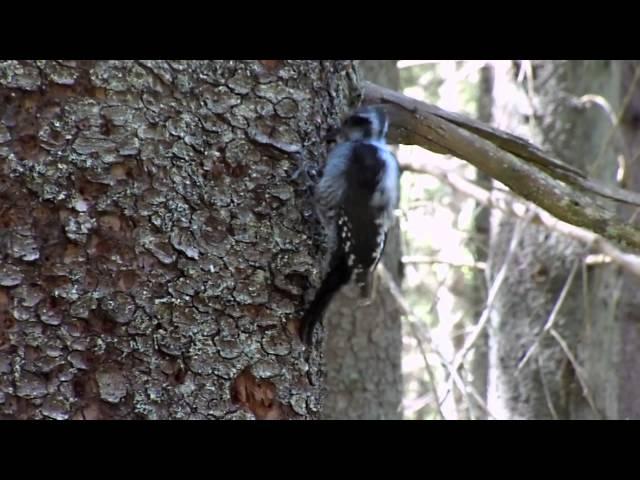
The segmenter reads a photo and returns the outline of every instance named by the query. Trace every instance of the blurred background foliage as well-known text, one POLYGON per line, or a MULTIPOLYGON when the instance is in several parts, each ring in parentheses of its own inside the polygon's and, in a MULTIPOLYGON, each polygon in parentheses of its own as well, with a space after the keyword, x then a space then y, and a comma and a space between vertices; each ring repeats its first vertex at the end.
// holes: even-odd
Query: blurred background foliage
MULTIPOLYGON (((482 274, 484 264, 474 258, 474 249, 486 249, 486 239, 473 238, 473 222, 481 207, 473 200, 462 196, 447 184, 428 174, 405 171, 402 176, 401 225, 403 235, 404 271, 403 294, 415 313, 414 319, 404 318, 403 339, 404 419, 466 418, 454 396, 446 393, 445 383, 447 372, 442 356, 450 362, 461 345, 469 329, 476 321, 471 289, 477 279, 474 275, 482 274), (425 367, 425 354, 429 363, 438 390, 444 391, 437 396, 442 404, 440 410, 425 367), (424 347, 428 340, 441 356, 424 347)), ((484 61, 398 61, 402 90, 405 95, 434 104, 449 111, 459 112, 477 118, 480 99, 478 85, 484 61)), ((475 169, 466 163, 455 158, 436 154, 414 146, 400 146, 398 157, 401 162, 433 163, 471 179, 476 175, 475 169)))

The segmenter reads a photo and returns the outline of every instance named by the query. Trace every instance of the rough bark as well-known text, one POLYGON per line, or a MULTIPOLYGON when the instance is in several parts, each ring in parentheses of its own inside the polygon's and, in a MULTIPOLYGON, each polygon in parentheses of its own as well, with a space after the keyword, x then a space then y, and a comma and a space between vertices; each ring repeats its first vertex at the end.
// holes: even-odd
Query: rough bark
MULTIPOLYGON (((495 302, 490 324, 490 360, 489 407, 499 418, 545 419, 550 418, 618 418, 617 400, 619 380, 615 374, 619 347, 619 328, 615 321, 619 275, 617 267, 609 265, 582 266, 587 250, 582 244, 537 225, 528 225, 515 251, 502 287, 495 302), (575 277, 553 323, 553 328, 542 335, 537 348, 519 371, 518 366, 542 332, 573 268, 577 268, 575 277)), ((596 108, 590 108, 575 101, 584 94, 600 95, 607 99, 614 111, 619 111, 621 86, 620 63, 605 61, 532 61, 533 74, 530 111, 514 110, 505 115, 519 118, 520 124, 511 123, 509 131, 530 128, 533 141, 584 171, 591 171, 601 146, 611 127, 609 118, 596 108)), ((504 262, 514 231, 515 222, 496 213, 494 218, 489 266, 491 283, 504 262)), ((610 184, 615 172, 615 148, 603 151, 602 167, 597 173, 598 180, 610 184)), ((514 107, 512 92, 509 99, 497 95, 496 103, 514 107)), ((495 115, 499 121, 506 118, 503 110, 495 115)))
MULTIPOLYGON (((322 417, 329 419, 398 419, 402 417, 401 405, 402 397, 402 374, 401 367, 402 343, 400 315, 392 295, 378 282, 373 303, 365 308, 355 308, 356 292, 351 285, 338 295, 326 315, 327 335, 326 350, 327 382, 327 394, 322 417)), ((387 60, 359 61, 361 77, 395 90, 399 89, 399 76, 395 61, 387 60)), ((399 224, 395 224, 390 233, 382 262, 399 284, 401 277, 401 249, 399 224)))
POLYGON ((313 236, 315 222, 308 199, 308 179, 294 172, 312 173, 325 157, 324 134, 357 99, 358 88, 352 62, 271 61, 60 61, 0 61, 0 417, 4 418, 147 418, 300 418, 317 416, 320 406, 321 355, 315 351, 308 359, 297 337, 296 323, 312 284, 319 282, 322 259, 320 244, 313 236))
MULTIPOLYGON (((620 324, 620 346, 617 382, 619 386, 618 419, 640 419, 640 354, 640 331, 638 327, 640 319, 640 299, 638 295, 640 288, 640 278, 625 271, 621 276, 622 286, 615 321, 620 324)), ((620 116, 621 138, 625 162, 624 174, 619 181, 624 187, 634 191, 640 191, 640 134, 638 128, 640 124, 640 61, 628 61, 623 64, 622 80, 624 100, 622 107, 624 113, 620 116)), ((636 218, 636 209, 620 208, 622 214, 629 218, 636 218)), ((637 218, 633 222, 639 224, 637 218)), ((616 138, 614 134, 612 140, 616 138)))

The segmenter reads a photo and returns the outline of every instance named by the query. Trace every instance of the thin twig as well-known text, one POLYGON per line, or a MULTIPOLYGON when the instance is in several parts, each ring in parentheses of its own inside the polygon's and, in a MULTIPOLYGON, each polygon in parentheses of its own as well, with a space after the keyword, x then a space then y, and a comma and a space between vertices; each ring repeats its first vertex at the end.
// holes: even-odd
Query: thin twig
MULTIPOLYGON (((439 349, 435 348, 429 334, 427 340, 427 344, 430 350, 439 357, 442 364, 449 373, 456 385, 463 393, 466 389, 472 395, 484 412, 490 418, 496 418, 489 409, 486 403, 478 393, 473 386, 467 385, 448 362, 445 357, 439 349)), ((381 279, 386 285, 389 291, 405 315, 414 319, 420 320, 420 318, 413 310, 409 304, 404 298, 399 288, 387 270, 383 265, 379 265, 377 271, 381 279)), ((440 400, 436 390, 436 384, 433 382, 434 398, 438 399, 438 409, 444 419, 444 415, 440 410, 445 398, 440 400)), ((419 343, 422 341, 420 333, 415 329, 415 325, 411 326, 411 319, 409 322, 413 335, 419 343)), ((429 374, 430 367, 425 354, 425 366, 430 377, 434 374, 429 374)))
POLYGON ((444 259, 440 259, 428 256, 419 255, 407 256, 402 257, 401 261, 405 264, 442 264, 457 268, 472 268, 482 270, 486 270, 486 262, 461 262, 449 261, 444 259))
POLYGON ((590 291, 588 265, 583 261, 581 270, 582 272, 582 286, 583 304, 584 314, 586 329, 586 334, 587 340, 591 338, 592 315, 590 297, 589 293, 590 291))
POLYGON ((526 218, 517 223, 504 261, 488 292, 486 305, 476 326, 471 334, 467 339, 463 347, 456 356, 453 362, 453 366, 456 371, 462 364, 466 356, 473 347, 486 325, 488 320, 498 293, 506 277, 507 271, 522 235, 525 225, 527 225, 532 216, 531 211, 526 218))
POLYGON ((524 203, 508 192, 495 189, 490 192, 478 185, 456 174, 430 164, 413 162, 411 166, 412 171, 433 176, 449 184, 454 188, 481 203, 491 208, 495 208, 508 215, 522 217, 527 209, 536 211, 537 215, 532 219, 533 223, 541 224, 552 230, 577 240, 607 255, 620 266, 628 272, 636 276, 640 276, 640 256, 623 251, 616 245, 599 235, 589 230, 578 227, 562 221, 554 217, 545 211, 528 202, 524 203))
POLYGON ((615 118, 605 140, 602 144, 596 159, 591 166, 590 171, 594 172, 599 165, 600 161, 614 134, 619 128, 621 121, 635 91, 635 87, 640 78, 640 65, 636 65, 634 72, 634 75, 622 103, 619 113, 615 118))
MULTIPOLYGON (((433 395, 436 402, 438 414, 442 420, 446 418, 442 410, 437 389, 437 385, 434 374, 432 370, 425 350, 422 341, 421 337, 418 333, 411 319, 409 319, 409 325, 423 359, 433 392, 433 395)), ((416 317, 407 301, 403 297, 398 286, 387 270, 381 263, 378 267, 378 273, 399 306, 405 315, 416 317)))
MULTIPOLYGON (((463 363, 466 356, 472 349, 489 320, 492 309, 498 293, 506 277, 506 273, 510 264, 511 260, 519 242, 525 227, 529 222, 532 212, 531 212, 523 219, 517 223, 504 261, 488 292, 486 305, 473 331, 467 339, 464 346, 456 355, 452 363, 453 365, 451 370, 457 375, 458 370, 463 363)), ((451 390, 453 377, 450 376, 447 383, 447 391, 446 396, 451 390)))
MULTIPOLYGON (((449 368, 450 373, 455 382, 457 387, 463 391, 463 394, 470 394, 478 404, 487 416, 487 418, 493 419, 497 418, 490 411, 485 401, 473 386, 463 381, 461 377, 453 368, 449 368)), ((468 409, 470 405, 467 399, 468 409)))
POLYGON ((592 409, 599 419, 603 419, 604 417, 602 413, 598 409, 595 404, 595 402, 586 382, 585 376, 586 376, 582 368, 578 363, 568 346, 566 342, 554 328, 550 328, 549 332, 559 344, 572 365, 582 389, 584 396, 592 409))
POLYGON ((580 265, 580 261, 576 260, 573 265, 569 275, 549 316, 542 330, 534 342, 527 351, 525 355, 519 363, 515 372, 520 372, 536 349, 546 333, 552 328, 562 305, 563 305, 576 273, 579 265, 580 265))
POLYGON ((430 365, 421 337, 416 330, 416 327, 411 319, 408 323, 412 332, 412 334, 416 341, 426 369, 433 392, 433 396, 437 407, 437 411, 441 419, 446 419, 441 407, 439 396, 437 390, 437 385, 435 375, 430 365))
POLYGON ((546 402, 552 417, 554 420, 558 420, 559 418, 552 400, 550 392, 548 388, 547 382, 545 380, 543 371, 542 364, 540 357, 536 357, 538 365, 538 370, 546 402))

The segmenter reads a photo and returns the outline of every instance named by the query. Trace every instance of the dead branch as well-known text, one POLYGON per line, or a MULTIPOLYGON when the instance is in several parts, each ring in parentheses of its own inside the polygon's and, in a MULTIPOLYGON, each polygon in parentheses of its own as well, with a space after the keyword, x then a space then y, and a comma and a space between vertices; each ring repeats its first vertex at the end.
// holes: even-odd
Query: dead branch
POLYGON ((501 191, 496 189, 489 191, 453 172, 447 171, 442 168, 422 162, 411 162, 402 166, 416 172, 429 174, 450 185, 457 190, 469 196, 482 204, 499 210, 506 214, 523 218, 525 210, 535 210, 536 216, 532 219, 532 223, 543 225, 552 230, 572 238, 590 246, 594 251, 599 252, 631 274, 640 277, 640 256, 625 252, 611 242, 589 230, 572 225, 557 219, 541 209, 537 208, 530 204, 526 208, 516 208, 515 203, 517 199, 507 191, 501 191))
POLYGON ((615 187, 605 186, 588 179, 579 171, 546 153, 525 140, 456 113, 447 112, 434 106, 411 98, 389 89, 365 81, 364 86, 364 102, 383 104, 389 113, 392 124, 390 140, 397 143, 417 145, 437 153, 450 154, 466 161, 510 188, 514 192, 537 205, 562 221, 594 232, 616 243, 640 249, 640 230, 616 218, 615 214, 597 202, 593 195, 640 206, 640 194, 615 187))

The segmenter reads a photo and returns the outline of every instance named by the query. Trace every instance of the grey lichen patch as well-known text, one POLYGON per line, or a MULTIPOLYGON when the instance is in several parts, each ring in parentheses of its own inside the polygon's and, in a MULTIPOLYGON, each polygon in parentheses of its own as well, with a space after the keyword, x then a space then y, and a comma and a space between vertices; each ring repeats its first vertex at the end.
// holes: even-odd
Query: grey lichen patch
POLYGON ((286 118, 293 118, 298 112, 298 103, 294 99, 290 98, 284 98, 275 105, 275 110, 277 114, 281 117, 286 118))
POLYGON ((301 284, 302 279, 304 274, 314 268, 314 259, 305 252, 295 252, 293 253, 284 253, 276 257, 273 263, 273 270, 275 274, 274 282, 280 289, 296 295, 301 295, 307 285, 301 284))
POLYGON ((251 143, 240 138, 229 143, 225 148, 225 160, 231 165, 235 167, 245 165, 249 165, 254 164, 260 161, 260 151, 251 143))
POLYGON ((273 225, 273 237, 276 243, 281 249, 286 250, 297 250, 297 245, 301 234, 277 223, 273 225))
POLYGON ((256 242, 259 228, 259 223, 253 212, 246 208, 242 207, 234 211, 235 218, 230 222, 234 232, 233 238, 239 242, 248 243, 252 243, 256 242))
POLYGON ((254 103, 255 109, 258 114, 262 117, 267 118, 273 117, 275 113, 274 104, 264 99, 257 99, 254 103))
MULTIPOLYGON (((125 105, 109 105, 107 106, 102 106, 99 110, 100 115, 114 127, 127 127, 131 121, 138 120, 134 123, 138 123, 140 119, 134 116, 141 110, 125 105)), ((143 130, 152 128, 145 124, 140 128, 143 130)), ((104 128, 104 121, 100 126, 104 128)), ((146 138, 143 135, 142 138, 146 138)))
POLYGON ((12 365, 11 356, 6 354, 0 354, 0 374, 5 374, 10 373, 12 369, 12 365))
POLYGON ((68 356, 68 360, 73 367, 80 370, 88 370, 90 366, 86 356, 83 352, 79 351, 72 351, 68 356))
POLYGON ((122 139, 118 142, 116 146, 118 154, 122 156, 134 156, 138 154, 140 150, 140 144, 138 139, 132 135, 122 139))
POLYGON ((214 345, 210 339, 204 339, 192 345, 186 357, 187 365, 191 371, 198 374, 209 375, 213 373, 213 365, 220 360, 218 353, 218 348, 214 345))
POLYGON ((271 358, 263 358, 258 361, 252 365, 251 370, 254 375, 258 378, 263 378, 267 379, 276 377, 282 374, 282 367, 275 359, 271 358))
POLYGON ((203 287, 202 281, 200 281, 196 278, 188 277, 180 277, 175 283, 175 287, 170 290, 174 297, 178 298, 181 294, 186 296, 186 301, 191 301, 191 297, 200 291, 203 287))
POLYGON ((124 61, 110 61, 108 62, 99 62, 91 69, 90 74, 92 83, 96 86, 105 88, 117 92, 124 92, 131 88, 131 85, 128 78, 128 68, 132 62, 124 61))
MULTIPOLYGON (((48 355, 39 357, 35 362, 36 371, 39 373, 48 373, 60 366, 65 364, 65 359, 59 355, 55 356, 50 356, 48 355)), ((50 392, 56 388, 58 383, 59 378, 50 378, 47 388, 47 391, 50 392)), ((59 349, 54 353, 58 353, 61 351, 59 349)))
POLYGON ((196 260, 199 258, 200 254, 196 241, 191 232, 179 229, 175 229, 171 234, 170 241, 174 248, 184 253, 188 257, 196 260))
MULTIPOLYGON (((216 376, 226 380, 230 380, 234 378, 242 369, 242 365, 235 361, 229 362, 221 361, 213 364, 213 372, 216 376)), ((240 357, 239 356, 233 356, 230 360, 235 360, 240 357)))
POLYGON ((298 414, 304 416, 308 414, 307 407, 307 396, 298 394, 296 395, 292 395, 290 399, 290 404, 293 410, 298 414))
POLYGON ((237 128, 243 130, 247 128, 249 124, 249 122, 245 116, 244 116, 242 111, 235 107, 231 112, 225 114, 225 118, 232 126, 237 128))
POLYGON ((21 270, 16 266, 11 264, 6 263, 0 266, 0 286, 10 287, 18 285, 22 282, 23 278, 23 274, 21 270))
POLYGON ((233 108, 225 117, 231 122, 233 117, 240 118, 241 124, 236 125, 234 122, 233 125, 243 129, 248 126, 248 121, 254 119, 259 115, 254 104, 241 103, 233 108))
POLYGON ((274 105, 286 98, 296 102, 308 102, 311 92, 306 91, 303 89, 295 89, 287 87, 281 82, 274 82, 269 84, 259 85, 254 90, 257 96, 267 100, 274 105))
POLYGON ((8 252, 11 257, 25 261, 30 262, 37 260, 40 256, 39 243, 33 235, 21 235, 16 233, 10 236, 9 241, 9 247, 8 252))
POLYGON ((7 127, 2 124, 0 124, 0 144, 5 143, 11 140, 11 135, 7 127))
POLYGON ((48 81, 61 85, 73 85, 80 74, 78 69, 66 66, 59 62, 43 61, 36 61, 37 66, 43 73, 48 81))
POLYGON ((40 72, 34 62, 8 60, 10 61, 0 61, 0 85, 11 88, 15 88, 25 90, 36 90, 40 87, 41 81, 40 72))
POLYGON ((167 62, 163 61, 148 61, 142 60, 138 62, 141 66, 142 65, 152 71, 158 79, 168 85, 172 83, 175 77, 174 73, 171 67, 167 62))
POLYGON ((16 395, 23 398, 32 399, 46 397, 47 391, 46 380, 40 375, 28 372, 22 372, 16 380, 16 395))
POLYGON ((88 237, 88 235, 96 225, 95 219, 83 212, 81 212, 76 215, 68 215, 64 224, 65 233, 69 239, 81 243, 85 243, 88 237))
POLYGON ((234 359, 240 356, 243 351, 243 347, 239 340, 238 335, 231 335, 224 331, 219 335, 215 338, 215 344, 218 349, 219 354, 222 358, 227 359, 234 359))
POLYGON ((235 75, 226 81, 226 85, 235 93, 240 95, 244 95, 250 92, 253 85, 253 81, 247 73, 243 71, 238 71, 235 75))
POLYGON ((143 237, 141 242, 144 247, 161 262, 166 265, 174 263, 177 258, 177 254, 169 243, 158 238, 145 236, 143 237))
POLYGON ((111 296, 102 298, 100 302, 101 308, 116 322, 122 324, 126 324, 132 321, 136 306, 132 298, 127 294, 120 292, 116 292, 111 296))
POLYGON ((187 352, 192 342, 189 337, 176 330, 172 330, 171 332, 167 332, 159 331, 159 333, 156 337, 158 348, 166 354, 178 357, 181 356, 187 352))
POLYGON ((57 420, 65 420, 69 418, 70 414, 70 410, 68 402, 63 398, 59 396, 49 396, 44 402, 42 408, 42 412, 44 416, 57 420))
POLYGON ((265 118, 254 121, 247 130, 247 135, 253 140, 261 144, 271 145, 277 149, 290 153, 299 152, 302 148, 302 143, 299 134, 291 127, 285 124, 276 124, 270 119, 265 118))
POLYGON ((63 315, 62 311, 54 305, 54 299, 49 299, 48 301, 40 303, 37 308, 38 316, 40 320, 44 323, 48 325, 59 325, 62 323, 63 315))
POLYGON ((76 301, 72 303, 69 309, 69 313, 75 317, 82 318, 89 318, 89 313, 97 307, 98 303, 93 295, 89 294, 90 295, 84 295, 76 301))
POLYGON ((208 85, 201 88, 197 93, 206 108, 211 112, 217 114, 222 114, 228 112, 233 107, 237 105, 242 101, 242 97, 234 93, 228 88, 223 86, 219 87, 213 87, 208 85))
POLYGON ((291 345, 289 339, 285 336, 284 336, 280 330, 269 330, 263 335, 262 345, 263 349, 269 354, 280 356, 284 356, 289 354, 291 350, 291 345))
POLYGON ((95 375, 98 386, 100 398, 105 401, 111 403, 118 403, 127 395, 127 380, 121 372, 115 369, 111 368, 98 371, 95 375))
POLYGON ((172 118, 166 123, 167 130, 170 134, 181 139, 187 144, 195 148, 202 153, 204 144, 203 139, 203 131, 199 117, 194 114, 188 113, 183 113, 178 117, 172 118))
POLYGON ((289 185, 285 184, 279 184, 272 187, 268 189, 269 194, 274 196, 281 200, 286 201, 290 200, 294 194, 293 188, 289 185))
POLYGON ((191 162, 195 157, 196 153, 192 147, 187 144, 183 141, 176 141, 170 150, 172 154, 181 159, 186 160, 191 162))
POLYGON ((269 278, 267 273, 264 271, 256 268, 249 276, 244 279, 237 281, 233 294, 234 299, 241 304, 255 304, 253 305, 265 304, 268 300, 267 287, 269 278))

